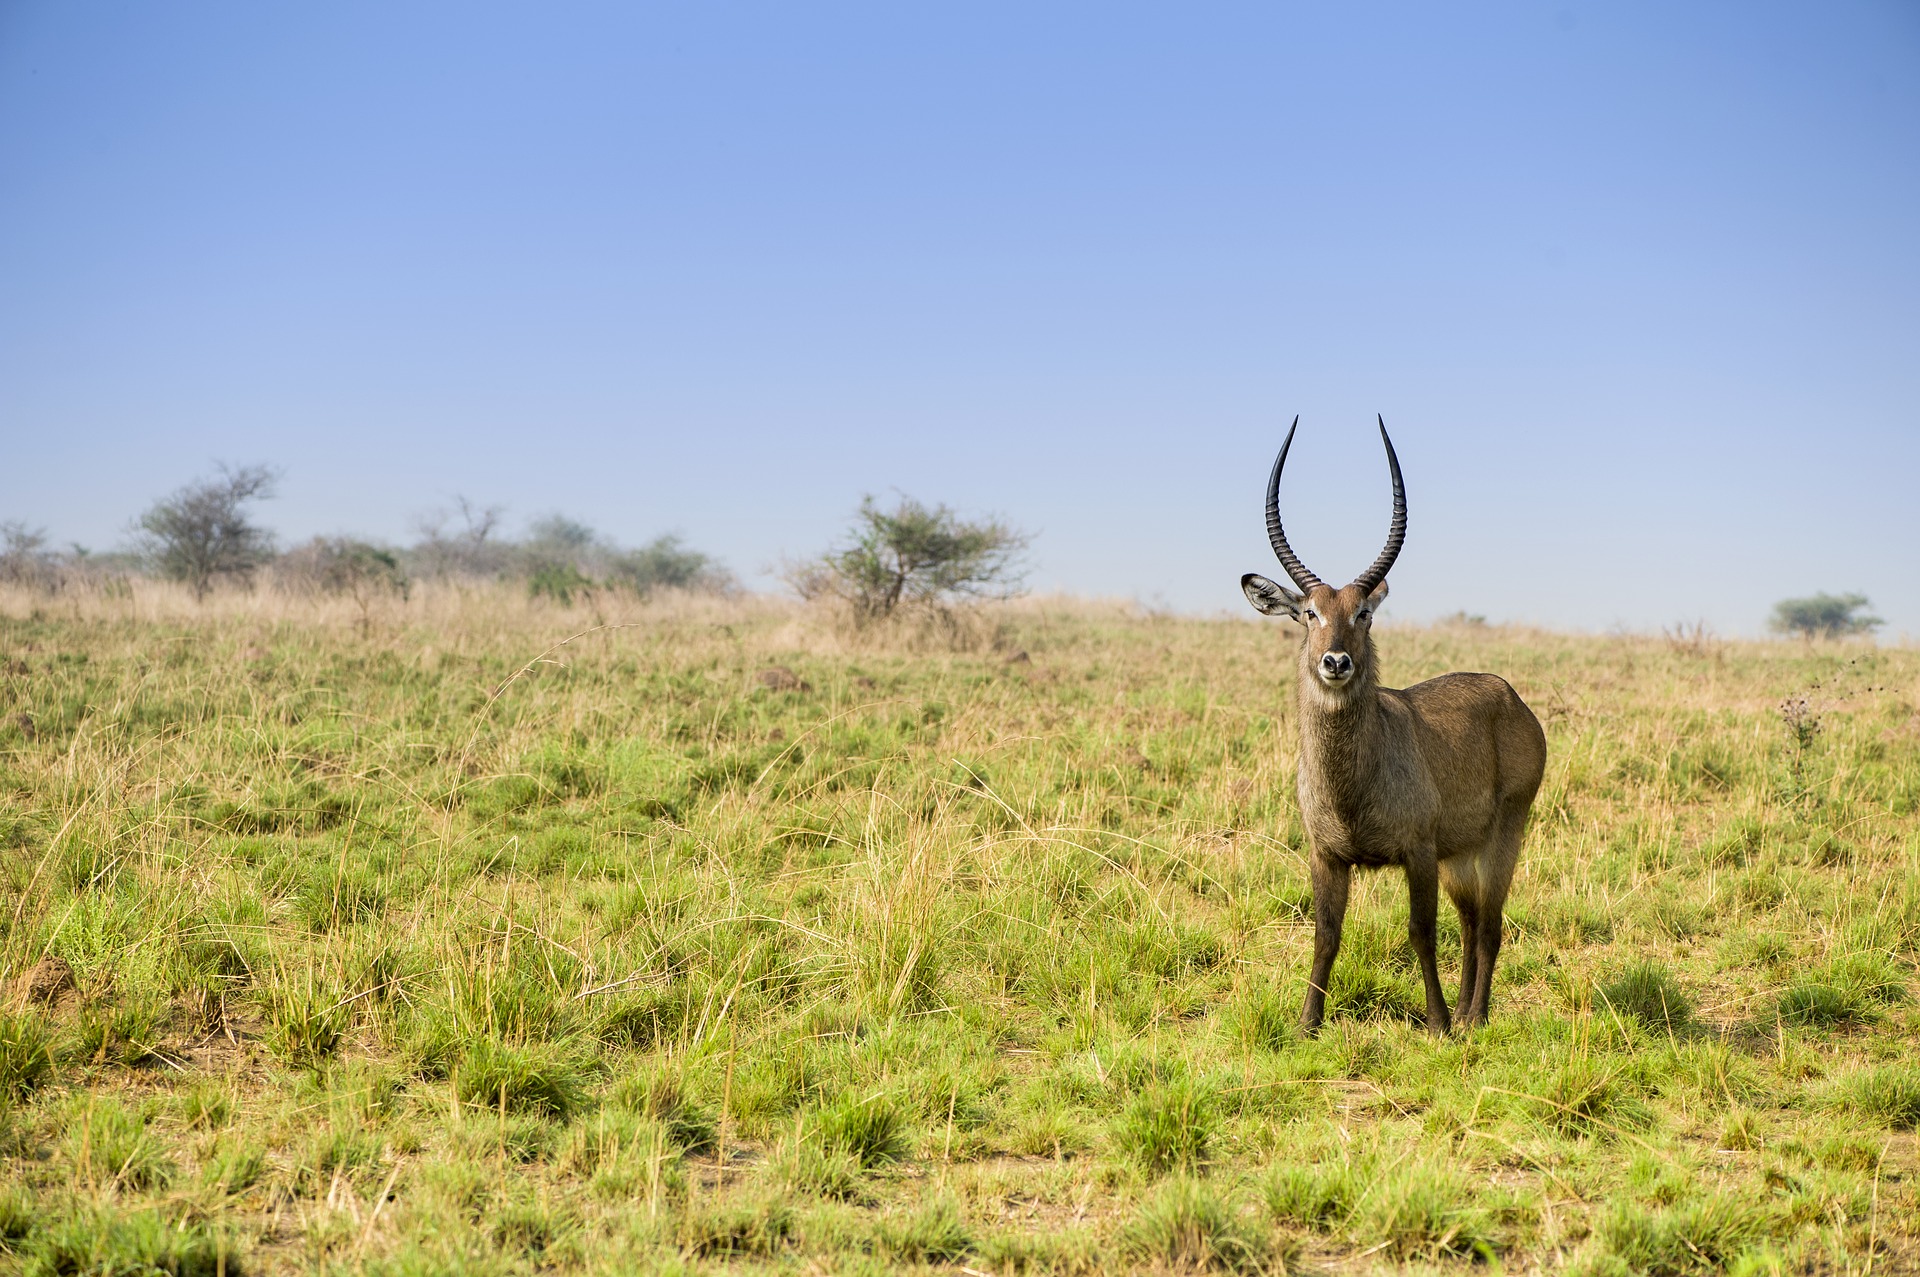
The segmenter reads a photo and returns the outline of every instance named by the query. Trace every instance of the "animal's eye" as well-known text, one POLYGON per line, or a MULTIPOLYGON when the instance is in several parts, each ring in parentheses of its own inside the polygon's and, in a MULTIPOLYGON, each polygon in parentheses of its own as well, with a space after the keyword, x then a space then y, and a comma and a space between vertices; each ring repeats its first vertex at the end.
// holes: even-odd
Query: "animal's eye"
POLYGON ((1367 621, 1370 617, 1370 613, 1364 610, 1355 613, 1355 622, 1362 622, 1367 621))
POLYGON ((1308 619, 1315 620, 1319 619, 1317 612, 1309 608, 1305 613, 1308 619))

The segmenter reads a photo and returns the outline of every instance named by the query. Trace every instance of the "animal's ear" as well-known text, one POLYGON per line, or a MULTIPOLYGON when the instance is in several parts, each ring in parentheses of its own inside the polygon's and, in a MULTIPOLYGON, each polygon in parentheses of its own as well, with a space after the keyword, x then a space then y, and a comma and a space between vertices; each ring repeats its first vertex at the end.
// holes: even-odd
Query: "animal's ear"
POLYGON ((1298 620, 1305 596, 1294 592, 1259 574, 1250 573, 1244 575, 1241 580, 1242 589, 1251 604, 1260 612, 1267 615, 1284 615, 1298 620))
POLYGON ((1368 597, 1368 605, 1375 610, 1387 597, 1389 592, 1387 582, 1383 579, 1371 592, 1368 597))

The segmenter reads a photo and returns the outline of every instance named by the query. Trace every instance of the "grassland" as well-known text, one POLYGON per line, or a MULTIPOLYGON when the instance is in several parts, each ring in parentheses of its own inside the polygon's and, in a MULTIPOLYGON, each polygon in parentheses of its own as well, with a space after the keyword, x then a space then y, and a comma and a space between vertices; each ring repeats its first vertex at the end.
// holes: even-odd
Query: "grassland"
MULTIPOLYGON (((202 608, 143 585, 123 598, 0 599, 0 1269, 40 1273, 858 1271, 1466 1269, 1651 1273, 1920 1270, 1920 1015, 1912 997, 1920 937, 1920 652, 1851 646, 1575 637, 1483 627, 1382 627, 1390 683, 1464 667, 1507 675, 1546 723, 1552 756, 1517 884, 1489 1028, 1438 1042, 1421 1032, 1398 877, 1361 881, 1323 1035, 1294 1031, 1311 931, 1292 781, 1291 629, 1037 601, 974 619, 956 644, 843 637, 826 618, 754 600, 541 608, 505 592, 440 590, 371 615, 260 594, 202 608)), ((1443 970, 1456 979, 1458 931, 1443 905, 1443 970)))

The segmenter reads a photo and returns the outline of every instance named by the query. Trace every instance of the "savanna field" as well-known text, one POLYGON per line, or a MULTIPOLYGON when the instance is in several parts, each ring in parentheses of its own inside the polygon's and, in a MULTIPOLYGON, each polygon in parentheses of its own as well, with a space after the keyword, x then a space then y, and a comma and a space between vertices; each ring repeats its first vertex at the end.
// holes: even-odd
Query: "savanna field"
MULTIPOLYGON (((1424 1034, 1398 873, 1359 877, 1323 1034, 1295 1030, 1313 932, 1294 794, 1293 627, 1037 600, 967 616, 949 632, 850 634, 824 613, 758 600, 533 602, 510 588, 432 589, 369 609, 261 592, 192 599, 143 582, 127 594, 0 598, 0 1271, 59 1273, 942 1271, 983 1274, 1219 1271, 1920 1272, 1920 814, 1920 652, 1855 644, 1568 636, 1477 625, 1381 626, 1384 681, 1396 687, 1455 668, 1507 676, 1546 725, 1551 755, 1513 894, 1488 1028, 1438 1041, 1424 1034)), ((1442 973, 1457 998, 1458 926, 1442 900, 1442 973)))

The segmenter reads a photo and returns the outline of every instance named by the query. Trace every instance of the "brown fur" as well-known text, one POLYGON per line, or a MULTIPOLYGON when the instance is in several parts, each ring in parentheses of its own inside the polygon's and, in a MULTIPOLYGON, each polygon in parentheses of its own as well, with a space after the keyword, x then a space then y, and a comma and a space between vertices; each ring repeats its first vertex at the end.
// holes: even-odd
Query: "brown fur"
POLYGON ((1401 866, 1407 874, 1410 901, 1409 938, 1422 969, 1428 1029, 1440 1034, 1452 1027, 1434 953, 1438 889, 1444 887, 1460 915, 1464 947, 1459 1013, 1468 1026, 1485 1022, 1502 932, 1502 912, 1514 873, 1528 813, 1545 771, 1546 741, 1538 720, 1505 680, 1486 673, 1450 673, 1405 689, 1380 688, 1370 626, 1373 610, 1387 593, 1384 581, 1369 596, 1356 584, 1337 590, 1320 583, 1301 596, 1250 573, 1242 585, 1260 611, 1291 615, 1305 626, 1297 679, 1302 739, 1297 792, 1312 850, 1310 862, 1315 912, 1315 953, 1302 1020, 1309 1033, 1322 1023, 1327 983, 1340 944, 1352 867, 1401 866), (1350 657, 1352 675, 1337 685, 1322 675, 1324 661, 1339 665, 1350 657))

